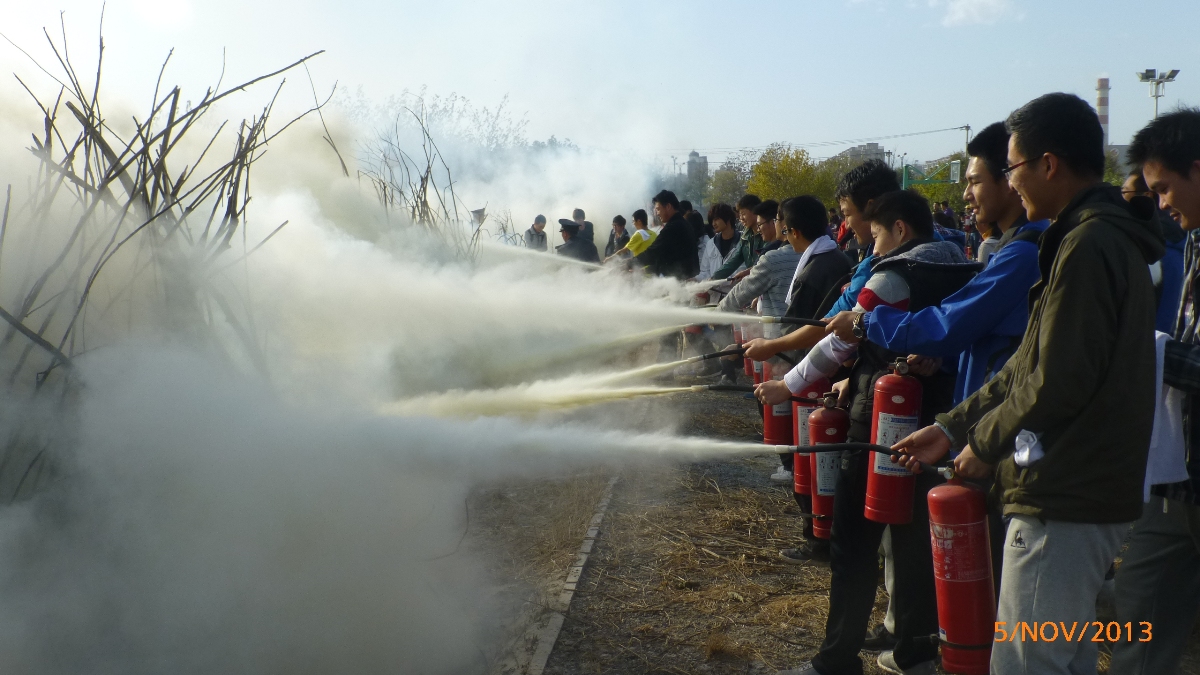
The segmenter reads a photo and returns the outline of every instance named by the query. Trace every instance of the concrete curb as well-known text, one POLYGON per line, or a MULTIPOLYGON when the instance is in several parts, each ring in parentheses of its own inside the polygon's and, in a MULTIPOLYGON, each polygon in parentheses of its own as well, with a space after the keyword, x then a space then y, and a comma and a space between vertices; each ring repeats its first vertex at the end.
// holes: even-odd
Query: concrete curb
POLYGON ((526 671, 526 675, 543 675, 546 666, 561 630, 578 584, 583 574, 611 500, 612 494, 619 477, 615 475, 609 482, 596 508, 578 552, 576 560, 568 570, 559 595, 551 604, 549 614, 544 623, 540 622, 529 629, 533 634, 533 653, 526 671))

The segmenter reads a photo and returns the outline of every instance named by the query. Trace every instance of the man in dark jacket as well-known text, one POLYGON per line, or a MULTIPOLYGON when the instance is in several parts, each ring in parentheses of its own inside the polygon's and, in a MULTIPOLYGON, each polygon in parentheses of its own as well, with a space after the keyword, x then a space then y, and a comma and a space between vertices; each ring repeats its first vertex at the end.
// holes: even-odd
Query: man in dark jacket
POLYGON ((659 276, 671 276, 682 280, 691 279, 699 273, 698 245, 690 227, 678 211, 679 201, 672 191, 663 190, 653 198, 655 214, 664 225, 654 242, 638 257, 638 261, 645 266, 648 273, 659 276))
POLYGON ((599 263, 599 255, 596 247, 591 240, 583 238, 580 234, 580 226, 572 220, 560 219, 560 233, 565 243, 555 248, 558 254, 584 262, 593 263, 599 263))
MULTIPOLYGON (((779 207, 779 233, 800 257, 790 282, 785 316, 808 319, 818 318, 818 311, 827 297, 840 290, 839 282, 850 273, 850 262, 828 234, 828 222, 822 202, 810 194, 785 200, 779 207)), ((808 560, 828 560, 829 541, 813 535, 813 520, 805 519, 803 531, 804 540, 798 547, 781 549, 781 557, 788 562, 801 563, 808 560)), ((793 493, 803 513, 811 513, 812 507, 811 496, 793 493)))
MULTIPOLYGON (((612 226, 606 246, 604 256, 606 260, 616 252, 623 249, 630 242, 630 236, 626 230, 626 220, 622 215, 618 215, 613 218, 612 226)), ((629 254, 623 254, 623 259, 627 259, 629 254)))
POLYGON ((573 221, 579 226, 579 230, 577 238, 583 239, 594 244, 594 228, 593 224, 585 219, 585 213, 583 209, 577 208, 573 210, 573 221))
POLYGON ((1197 320, 1196 282, 1200 272, 1200 157, 1200 109, 1184 109, 1161 116, 1135 135, 1127 154, 1150 190, 1158 196, 1162 210, 1173 215, 1173 225, 1186 231, 1183 280, 1183 303, 1176 303, 1173 339, 1164 346, 1163 383, 1184 392, 1182 428, 1188 481, 1152 485, 1151 496, 1132 532, 1115 578, 1117 619, 1139 627, 1152 626, 1154 639, 1119 641, 1113 646, 1110 672, 1137 675, 1179 672, 1180 660, 1189 640, 1200 599, 1200 426, 1200 324, 1197 320))
MULTIPOLYGON (((1141 515, 1143 482, 1156 400, 1153 287, 1148 266, 1163 255, 1162 235, 1152 217, 1137 218, 1116 188, 1101 182, 1104 169, 1103 131, 1094 109, 1075 95, 1056 93, 1037 98, 1011 114, 1005 123, 1011 134, 1006 172, 1024 202, 1030 220, 1051 219, 1038 251, 1041 280, 1032 288, 1030 319, 1021 344, 1000 373, 948 414, 894 446, 926 461, 938 461, 953 447, 965 447, 955 460, 956 472, 965 477, 985 477, 994 470, 1004 512, 1009 517, 996 625, 1006 637, 1022 623, 1041 622, 1049 607, 1063 620, 1087 625, 1095 616, 1095 598, 1132 522, 1141 515)), ((991 653, 991 672, 1049 674, 1090 672, 1096 669, 1097 650, 1095 642, 1002 640, 1000 631, 991 653)))

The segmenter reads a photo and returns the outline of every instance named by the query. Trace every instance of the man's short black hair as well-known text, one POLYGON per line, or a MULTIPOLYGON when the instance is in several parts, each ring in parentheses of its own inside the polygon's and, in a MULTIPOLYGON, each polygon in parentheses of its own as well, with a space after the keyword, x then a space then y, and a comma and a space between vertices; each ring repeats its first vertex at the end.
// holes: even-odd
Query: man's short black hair
POLYGON ((546 224, 547 220, 545 216, 540 214, 535 217, 534 224, 546 224))
POLYGON ((1190 173, 1195 161, 1200 160, 1200 108, 1180 108, 1154 120, 1135 134, 1127 152, 1127 162, 1139 167, 1148 161, 1160 162, 1165 168, 1187 177, 1190 173))
POLYGON ((626 225, 626 219, 622 215, 618 215, 613 218, 613 224, 623 227, 626 225))
POLYGON ((692 204, 689 200, 683 200, 679 202, 679 210, 685 212, 689 212, 694 210, 692 204))
POLYGON ((1015 138, 1016 147, 1026 160, 1035 160, 1047 153, 1053 154, 1075 173, 1086 178, 1098 178, 1104 175, 1105 163, 1104 135, 1097 113, 1088 103, 1076 95, 1058 92, 1044 95, 1029 102, 1010 114, 1005 123, 1006 128, 1015 138))
POLYGON ((635 223, 640 222, 644 225, 648 224, 648 216, 647 212, 643 209, 639 209, 634 211, 631 217, 635 223))
POLYGON ((668 190, 662 190, 651 199, 653 203, 672 206, 677 210, 679 210, 680 203, 676 195, 672 192, 668 190))
POLYGON ((798 232, 803 238, 811 242, 820 237, 828 234, 828 218, 823 202, 810 194, 788 199, 781 203, 779 209, 779 215, 787 229, 798 232))
POLYGON ((753 211, 762 201, 759 197, 753 194, 745 194, 737 201, 736 208, 738 210, 749 210, 753 211))
POLYGON ((708 212, 707 218, 710 225, 717 219, 724 220, 729 226, 733 226, 737 219, 737 215, 733 207, 725 203, 712 204, 708 212))
POLYGON ((585 213, 583 209, 577 208, 573 210, 572 218, 586 218, 585 213))
POLYGON ((967 155, 979 159, 986 167, 994 180, 998 181, 1006 177, 1002 171, 1008 166, 1007 157, 1008 144, 1010 135, 1003 122, 996 122, 987 126, 972 138, 967 147, 967 155))
POLYGON ((761 202, 755 207, 753 211, 755 215, 768 220, 776 218, 778 211, 779 203, 773 200, 766 200, 761 202))
POLYGON ((1127 178, 1133 178, 1134 182, 1133 189, 1139 193, 1147 193, 1151 192, 1144 178, 1144 176, 1140 168, 1134 168, 1127 173, 1127 178))
POLYGON ((844 175, 838 185, 835 197, 840 200, 848 199, 861 211, 866 209, 867 202, 885 193, 900 190, 900 184, 895 172, 880 159, 868 161, 852 169, 844 175))
POLYGON ((933 215, 928 201, 922 195, 910 190, 900 190, 886 193, 876 198, 863 214, 866 221, 884 226, 890 231, 896 221, 904 221, 914 232, 917 237, 928 238, 933 237, 933 215))

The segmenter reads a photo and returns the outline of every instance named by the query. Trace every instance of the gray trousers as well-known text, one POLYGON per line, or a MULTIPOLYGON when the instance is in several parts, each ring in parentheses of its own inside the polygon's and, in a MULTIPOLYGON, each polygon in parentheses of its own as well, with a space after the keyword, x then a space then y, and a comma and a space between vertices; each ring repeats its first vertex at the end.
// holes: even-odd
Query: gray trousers
POLYGON ((1114 646, 1110 672, 1125 675, 1167 675, 1176 673, 1200 604, 1200 507, 1153 496, 1135 525, 1115 579, 1117 620, 1121 623, 1130 622, 1136 627, 1143 621, 1151 623, 1153 637, 1147 642, 1119 641, 1114 646))
MULTIPOLYGON (((1018 515, 1012 517, 1006 532, 1000 595, 998 601, 997 622, 1004 622, 1009 633, 1023 622, 1031 626, 1062 622, 1068 630, 1075 624, 1077 630, 1095 619, 1096 599, 1107 571, 1114 559, 1129 528, 1129 524, 1091 524, 1041 520, 1033 517, 1018 515)), ((993 643, 990 668, 993 675, 1097 675, 1098 644, 1090 640, 1094 627, 1082 642, 1077 634, 1070 642, 1059 632, 1049 633, 1050 625, 1037 641, 1023 634, 1011 640, 993 643)))

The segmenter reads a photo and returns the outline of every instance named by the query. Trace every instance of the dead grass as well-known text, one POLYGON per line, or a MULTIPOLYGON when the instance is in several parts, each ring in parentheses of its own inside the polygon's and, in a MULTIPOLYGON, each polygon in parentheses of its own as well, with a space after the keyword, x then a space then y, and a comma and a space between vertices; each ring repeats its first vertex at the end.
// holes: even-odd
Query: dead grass
MULTIPOLYGON (((560 673, 591 672, 571 664, 600 662, 602 672, 688 672, 743 673, 749 668, 769 671, 790 667, 811 658, 823 637, 827 611, 828 568, 818 566, 793 566, 780 560, 778 550, 795 544, 800 525, 795 506, 781 489, 768 485, 748 486, 716 464, 696 466, 628 477, 622 482, 592 570, 578 593, 563 637, 547 672, 560 673), (636 662, 624 650, 635 648, 636 662)), ((743 473, 766 477, 774 463, 769 457, 721 463, 740 466, 743 473)), ((872 662, 865 672, 876 672, 872 662)))
POLYGON ((493 550, 494 573, 497 578, 529 585, 545 595, 553 591, 555 596, 567 569, 575 559, 580 544, 600 498, 611 476, 601 471, 581 473, 559 479, 531 479, 480 488, 471 498, 473 520, 471 529, 478 545, 485 545, 493 550))

